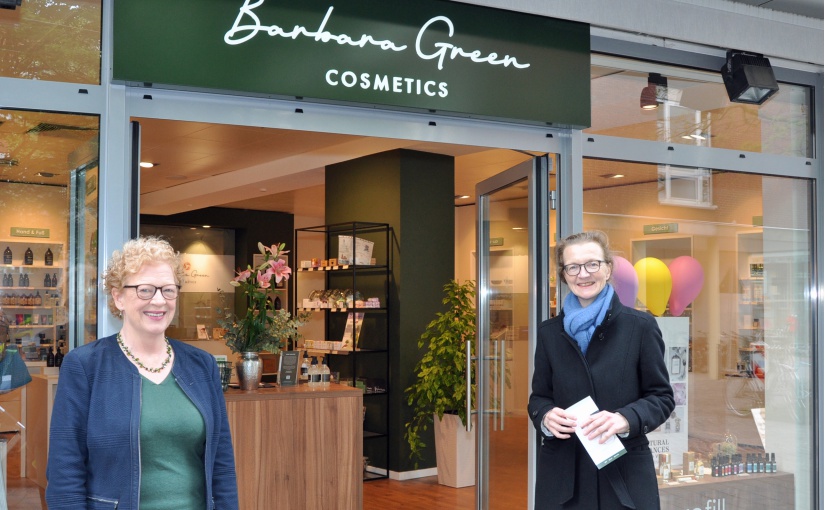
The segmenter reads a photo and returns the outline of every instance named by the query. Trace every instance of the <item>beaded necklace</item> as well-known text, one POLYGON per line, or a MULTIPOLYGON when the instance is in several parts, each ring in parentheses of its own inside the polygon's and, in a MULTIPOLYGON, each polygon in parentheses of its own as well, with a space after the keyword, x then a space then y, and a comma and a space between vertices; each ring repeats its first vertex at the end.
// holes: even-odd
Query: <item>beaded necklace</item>
POLYGON ((134 356, 124 342, 120 332, 117 335, 117 342, 126 355, 140 368, 151 373, 159 373, 170 363, 172 356, 172 347, 167 338, 165 337, 167 357, 159 368, 150 368, 145 366, 138 358, 134 356))

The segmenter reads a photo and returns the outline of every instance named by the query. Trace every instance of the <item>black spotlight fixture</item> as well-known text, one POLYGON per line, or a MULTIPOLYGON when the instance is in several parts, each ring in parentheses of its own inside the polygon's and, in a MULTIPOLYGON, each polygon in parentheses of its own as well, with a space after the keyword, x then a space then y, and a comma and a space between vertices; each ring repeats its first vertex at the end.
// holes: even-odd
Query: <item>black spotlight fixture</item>
POLYGON ((22 0, 0 0, 0 8, 4 9, 8 9, 13 10, 17 8, 15 7, 21 6, 22 2, 22 0))
POLYGON ((667 79, 657 73, 650 73, 648 79, 648 85, 642 89, 640 97, 640 107, 645 110, 652 110, 657 108, 666 99, 668 94, 667 89, 667 79))
POLYGON ((751 53, 735 50, 728 50, 726 54, 726 62, 722 68, 721 73, 730 101, 740 103, 761 105, 780 89, 768 59, 761 54, 751 53))

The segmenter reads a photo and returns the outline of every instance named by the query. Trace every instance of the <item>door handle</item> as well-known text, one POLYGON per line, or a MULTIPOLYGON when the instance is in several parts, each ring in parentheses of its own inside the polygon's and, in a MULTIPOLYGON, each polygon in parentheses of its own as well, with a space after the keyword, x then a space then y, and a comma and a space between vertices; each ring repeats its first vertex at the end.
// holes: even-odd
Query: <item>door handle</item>
POLYGON ((506 360, 506 356, 504 340, 498 340, 499 347, 498 349, 500 356, 500 368, 499 379, 500 395, 499 408, 500 430, 504 430, 505 397, 505 380, 506 360))
POLYGON ((466 365, 466 370, 465 374, 466 380, 466 432, 472 432, 472 422, 471 418, 472 414, 472 380, 471 373, 473 358, 471 355, 472 346, 471 341, 467 340, 465 345, 466 365))

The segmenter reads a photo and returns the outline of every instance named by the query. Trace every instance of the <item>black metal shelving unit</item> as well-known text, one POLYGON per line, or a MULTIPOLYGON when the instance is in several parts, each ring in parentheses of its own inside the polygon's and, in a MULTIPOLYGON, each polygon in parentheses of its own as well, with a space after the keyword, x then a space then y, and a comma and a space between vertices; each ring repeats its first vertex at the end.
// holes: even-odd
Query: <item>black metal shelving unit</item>
POLYGON ((294 245, 298 259, 307 260, 304 247, 308 244, 319 250, 322 241, 324 259, 320 258, 321 253, 313 254, 316 264, 311 267, 302 267, 299 260, 293 278, 293 312, 309 311, 323 315, 326 342, 341 342, 347 327, 353 332, 353 344, 345 348, 337 345, 332 348, 305 347, 308 356, 324 357, 331 371, 340 373, 340 383, 363 387, 364 393, 364 417, 363 444, 364 456, 369 458, 369 464, 364 471, 364 481, 389 478, 390 452, 389 406, 390 304, 389 300, 392 264, 391 231, 389 224, 365 222, 348 222, 296 229, 294 245), (305 303, 298 290, 299 280, 304 281, 312 278, 318 279, 316 290, 332 290, 351 291, 353 300, 318 306, 315 302, 305 303), (339 236, 351 236, 352 253, 340 254, 339 236), (364 260, 364 252, 356 253, 358 246, 371 243, 371 260, 364 260), (374 302, 367 306, 367 299, 378 297, 378 307, 374 302), (355 301, 356 290, 363 300, 355 301), (363 318, 358 325, 360 313, 363 318))

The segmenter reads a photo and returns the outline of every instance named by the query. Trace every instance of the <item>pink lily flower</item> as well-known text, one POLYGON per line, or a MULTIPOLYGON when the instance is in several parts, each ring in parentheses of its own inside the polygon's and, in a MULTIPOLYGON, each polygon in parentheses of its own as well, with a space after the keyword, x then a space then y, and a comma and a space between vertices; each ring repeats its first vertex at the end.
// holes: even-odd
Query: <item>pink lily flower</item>
POLYGON ((282 250, 285 244, 273 244, 270 248, 262 245, 264 251, 271 253, 274 258, 277 258, 284 254, 290 253, 288 250, 282 250))
POLYGON ((265 289, 271 287, 270 282, 272 275, 268 270, 264 272, 258 272, 256 278, 259 288, 265 289))
POLYGON ((237 272, 238 276, 237 276, 232 280, 238 282, 247 280, 251 275, 252 274, 250 269, 246 269, 246 270, 237 272))
POLYGON ((274 259, 269 261, 271 267, 268 270, 275 278, 276 283, 280 283, 283 279, 289 279, 292 271, 290 267, 286 265, 286 261, 280 259, 274 260, 274 259))

